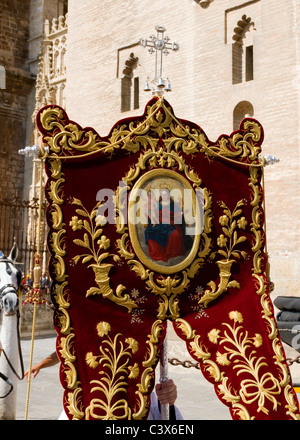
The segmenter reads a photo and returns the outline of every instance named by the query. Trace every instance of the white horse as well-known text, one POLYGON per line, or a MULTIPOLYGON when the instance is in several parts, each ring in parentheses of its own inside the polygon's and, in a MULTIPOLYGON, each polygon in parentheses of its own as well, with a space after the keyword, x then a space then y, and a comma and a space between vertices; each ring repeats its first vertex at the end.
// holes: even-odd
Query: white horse
POLYGON ((18 289, 21 281, 22 273, 15 267, 18 251, 16 244, 14 244, 8 257, 6 257, 0 251, 0 420, 15 420, 16 416, 17 379, 23 379, 24 373, 19 334, 19 312, 18 289), (22 369, 21 378, 16 371, 18 364, 21 364, 22 369))

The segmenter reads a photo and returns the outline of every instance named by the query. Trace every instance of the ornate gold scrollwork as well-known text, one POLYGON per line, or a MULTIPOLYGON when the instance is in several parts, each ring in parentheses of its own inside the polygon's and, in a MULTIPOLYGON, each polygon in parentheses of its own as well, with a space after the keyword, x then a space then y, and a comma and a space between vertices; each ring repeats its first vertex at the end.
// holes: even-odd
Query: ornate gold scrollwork
POLYGON ((79 387, 80 383, 77 379, 77 372, 74 366, 74 362, 76 361, 76 357, 73 353, 73 344, 75 335, 71 333, 66 337, 61 337, 59 345, 59 351, 61 356, 64 360, 64 364, 63 371, 65 375, 68 389, 75 389, 79 387))
POLYGON ((257 355, 256 351, 263 343, 262 336, 257 333, 253 336, 249 335, 248 331, 244 329, 243 324, 244 318, 239 311, 234 310, 229 313, 229 318, 234 324, 223 322, 224 332, 219 328, 212 328, 207 335, 210 342, 218 347, 214 361, 212 355, 204 345, 199 335, 195 334, 188 322, 181 318, 175 321, 187 339, 189 348, 194 357, 199 360, 201 367, 213 380, 217 384, 218 392, 222 400, 231 406, 232 410, 240 419, 252 421, 255 417, 250 414, 245 405, 257 403, 257 412, 269 413, 266 403, 270 401, 275 412, 278 408, 277 398, 281 393, 283 387, 287 405, 287 413, 297 420, 296 410, 298 410, 293 391, 289 384, 290 380, 286 365, 283 364, 284 356, 279 338, 275 338, 273 342, 276 363, 282 371, 282 380, 280 381, 268 371, 263 372, 263 368, 267 367, 264 357, 257 355), (235 390, 230 383, 229 379, 222 370, 222 366, 228 366, 232 364, 237 376, 246 373, 246 378, 242 380, 239 390, 235 390))
POLYGON ((83 405, 81 401, 81 395, 82 389, 79 387, 74 390, 75 391, 69 392, 68 391, 67 396, 66 401, 67 401, 66 405, 71 416, 72 416, 73 420, 80 420, 84 418, 84 412, 82 409, 83 405))
POLYGON ((158 350, 158 345, 161 335, 163 331, 163 322, 160 320, 156 320, 153 324, 151 329, 151 333, 148 337, 146 343, 149 347, 148 350, 147 357, 143 363, 144 370, 141 376, 141 382, 137 386, 138 389, 136 393, 140 400, 138 409, 131 415, 134 420, 139 420, 144 418, 146 414, 148 409, 147 400, 147 395, 154 378, 154 371, 153 366, 157 364, 159 355, 158 350))
POLYGON ((42 110, 39 116, 41 124, 46 131, 56 131, 56 136, 46 136, 45 140, 51 148, 51 159, 55 158, 56 154, 67 157, 71 157, 78 152, 88 155, 102 151, 107 154, 111 154, 117 149, 122 149, 134 153, 148 146, 155 150, 158 144, 158 137, 167 136, 164 142, 167 149, 182 150, 186 155, 202 152, 209 158, 217 156, 222 157, 230 161, 249 158, 253 163, 257 161, 261 149, 255 144, 261 140, 262 132, 260 124, 252 119, 245 120, 242 127, 243 133, 234 133, 232 137, 222 136, 214 145, 210 144, 204 132, 196 126, 192 128, 188 125, 181 122, 175 117, 169 105, 165 103, 164 99, 160 98, 153 104, 147 106, 145 119, 139 122, 131 121, 128 126, 124 124, 115 128, 108 140, 104 141, 92 130, 83 130, 75 123, 64 124, 64 111, 59 107, 49 106, 42 110), (150 136, 150 130, 154 130, 155 136, 150 136))
POLYGON ((278 329, 274 317, 268 292, 268 285, 272 290, 272 283, 270 282, 268 270, 268 262, 266 262, 266 273, 268 284, 263 271, 263 263, 264 232, 261 226, 261 221, 262 211, 260 203, 261 199, 261 190, 259 180, 259 170, 254 167, 250 167, 249 186, 252 191, 252 195, 251 206, 253 207, 252 212, 251 232, 253 233, 253 243, 252 250, 254 254, 253 259, 253 275, 257 289, 257 294, 261 297, 262 315, 263 319, 266 321, 269 339, 273 341, 272 343, 274 354, 273 358, 279 369, 280 375, 280 386, 284 391, 284 395, 287 403, 285 407, 288 415, 295 419, 299 420, 298 409, 298 402, 296 401, 294 392, 290 384, 290 376, 284 357, 282 344, 278 337, 278 329))

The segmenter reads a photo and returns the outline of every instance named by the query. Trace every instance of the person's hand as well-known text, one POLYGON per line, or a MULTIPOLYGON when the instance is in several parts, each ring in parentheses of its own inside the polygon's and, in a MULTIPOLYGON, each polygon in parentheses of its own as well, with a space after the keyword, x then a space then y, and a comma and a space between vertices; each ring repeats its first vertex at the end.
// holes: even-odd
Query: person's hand
MULTIPOLYGON (((31 368, 31 372, 34 379, 39 372, 40 370, 40 367, 37 365, 31 368)), ((29 379, 29 368, 25 373, 25 376, 28 382, 29 379)))
POLYGON ((172 379, 168 379, 167 381, 162 383, 156 384, 155 390, 157 395, 157 397, 161 404, 165 404, 174 405, 175 402, 177 398, 177 388, 172 379))

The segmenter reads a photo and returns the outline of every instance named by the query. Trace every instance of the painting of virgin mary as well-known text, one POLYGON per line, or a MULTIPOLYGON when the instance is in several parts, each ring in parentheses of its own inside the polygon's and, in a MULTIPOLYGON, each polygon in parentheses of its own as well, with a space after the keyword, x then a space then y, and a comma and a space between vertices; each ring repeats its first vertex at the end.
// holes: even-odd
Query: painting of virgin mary
POLYGON ((129 230, 132 246, 139 260, 148 267, 155 271, 162 273, 173 273, 187 266, 196 255, 200 238, 199 226, 201 222, 196 208, 196 196, 192 187, 186 179, 172 170, 151 170, 144 174, 135 184, 129 196, 129 230), (196 229, 192 227, 193 223, 197 225, 196 229))
POLYGON ((191 244, 191 240, 189 236, 186 237, 184 216, 182 214, 181 206, 177 204, 175 200, 170 197, 169 189, 163 189, 160 194, 159 199, 155 201, 155 197, 152 193, 149 196, 148 213, 148 223, 145 229, 145 241, 148 247, 148 251, 149 257, 156 261, 168 262, 172 258, 185 255, 187 248, 190 248, 191 244))

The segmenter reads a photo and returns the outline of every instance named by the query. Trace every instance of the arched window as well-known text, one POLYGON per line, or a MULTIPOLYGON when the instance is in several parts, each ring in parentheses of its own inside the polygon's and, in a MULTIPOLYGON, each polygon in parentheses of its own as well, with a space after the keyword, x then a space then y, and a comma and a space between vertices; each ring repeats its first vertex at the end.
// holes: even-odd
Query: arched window
POLYGON ((243 119, 247 117, 253 117, 254 113, 254 110, 252 104, 248 101, 242 101, 238 103, 234 109, 233 114, 233 129, 234 131, 238 130, 243 119))
POLYGON ((123 71, 123 76, 121 79, 121 111, 123 112, 128 111, 139 108, 139 77, 135 75, 135 70, 138 64, 138 57, 134 57, 134 53, 131 53, 129 58, 125 61, 125 67, 123 71))
POLYGON ((232 83, 237 84, 246 81, 250 81, 254 79, 254 66, 253 43, 253 31, 255 31, 254 23, 250 17, 243 15, 241 19, 239 20, 235 29, 234 30, 232 49, 232 83))

